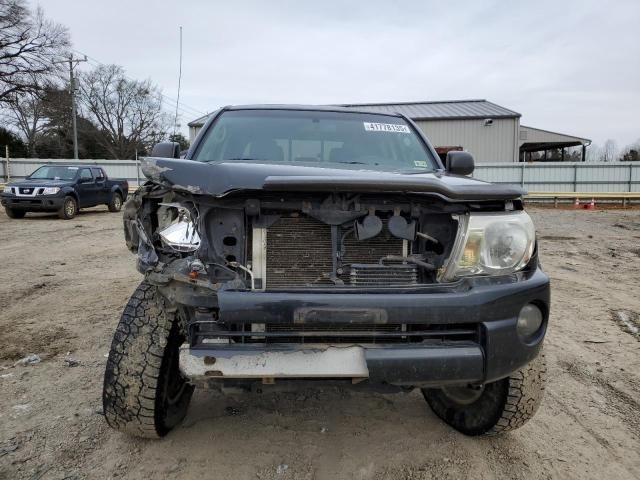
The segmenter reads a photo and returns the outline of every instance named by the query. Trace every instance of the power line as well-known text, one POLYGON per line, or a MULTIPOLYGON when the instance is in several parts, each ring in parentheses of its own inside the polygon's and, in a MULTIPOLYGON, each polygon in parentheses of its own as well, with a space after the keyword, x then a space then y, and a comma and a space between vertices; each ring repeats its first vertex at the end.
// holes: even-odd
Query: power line
MULTIPOLYGON (((85 54, 79 51, 74 49, 75 52, 84 55, 88 58, 89 62, 90 63, 96 66, 103 66, 107 64, 95 58, 85 54)), ((183 102, 182 107, 204 115, 205 113, 200 110, 190 106, 186 105, 183 102)), ((169 100, 170 100, 172 104, 175 99, 163 93, 160 95, 169 100)), ((134 79, 126 75, 122 75, 127 79, 131 81, 135 81, 134 79)))
MULTIPOLYGON (((202 111, 188 105, 181 103, 180 110, 184 113, 191 115, 197 116, 208 115, 202 111)), ((160 94, 167 103, 173 103, 177 100, 175 98, 160 92, 160 94)), ((90 57, 88 57, 90 64, 94 66, 103 66, 107 64, 105 64, 94 59, 90 57)), ((130 77, 126 75, 123 75, 125 79, 132 81, 136 81, 130 77)))
MULTIPOLYGON (((192 107, 182 104, 180 106, 180 111, 186 114, 195 116, 199 116, 206 115, 205 113, 192 107)), ((170 96, 163 93, 160 93, 161 96, 166 103, 175 103, 176 99, 170 96)), ((104 66, 105 64, 89 57, 89 64, 96 66, 104 66)), ((136 81, 130 77, 123 75, 125 79, 132 81, 136 81)))
MULTIPOLYGON (((191 115, 196 115, 201 116, 208 115, 203 111, 188 105, 183 102, 179 104, 179 109, 184 113, 191 115)), ((73 51, 86 57, 90 63, 96 66, 103 66, 107 64, 74 48, 73 51)), ((160 94, 168 103, 172 103, 177 102, 178 99, 172 97, 161 92, 160 94)), ((122 75, 127 79, 131 81, 136 81, 126 75, 122 75)))

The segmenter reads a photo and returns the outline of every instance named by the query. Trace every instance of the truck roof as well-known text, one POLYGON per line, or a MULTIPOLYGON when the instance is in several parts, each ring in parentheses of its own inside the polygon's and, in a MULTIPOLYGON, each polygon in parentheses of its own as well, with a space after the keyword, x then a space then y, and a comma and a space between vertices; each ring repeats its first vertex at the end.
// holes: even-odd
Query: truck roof
POLYGON ((317 105, 293 104, 251 104, 249 105, 231 105, 223 107, 224 110, 287 110, 310 111, 336 112, 345 113, 361 113, 381 115, 396 117, 402 117, 402 115, 395 113, 389 113, 372 110, 365 107, 359 108, 337 106, 317 105))
POLYGON ((42 164, 39 168, 43 166, 56 166, 60 167, 79 168, 100 168, 104 170, 104 169, 101 165, 91 164, 69 164, 49 163, 45 163, 47 164, 42 164))

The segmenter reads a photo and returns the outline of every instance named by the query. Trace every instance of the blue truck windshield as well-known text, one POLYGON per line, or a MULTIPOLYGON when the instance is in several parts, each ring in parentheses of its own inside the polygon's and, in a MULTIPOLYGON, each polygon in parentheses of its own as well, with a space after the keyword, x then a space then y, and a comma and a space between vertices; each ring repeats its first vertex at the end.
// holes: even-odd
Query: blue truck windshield
POLYGON ((371 114, 340 112, 284 110, 233 110, 224 112, 208 130, 193 157, 196 161, 207 162, 246 161, 282 163, 299 163, 319 166, 401 171, 421 171, 437 169, 437 164, 430 152, 409 124, 400 117, 371 114))
POLYGON ((60 166, 42 166, 32 173, 29 177, 30 179, 55 180, 72 180, 76 175, 78 171, 78 167, 60 166))

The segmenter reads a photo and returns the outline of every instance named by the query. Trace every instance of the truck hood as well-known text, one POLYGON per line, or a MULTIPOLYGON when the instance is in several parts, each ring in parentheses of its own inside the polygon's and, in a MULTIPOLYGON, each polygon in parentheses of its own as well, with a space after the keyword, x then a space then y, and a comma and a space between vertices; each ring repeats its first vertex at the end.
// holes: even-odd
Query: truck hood
POLYGON ((352 168, 327 168, 296 164, 281 164, 250 162, 230 162, 208 163, 187 160, 148 157, 142 160, 142 171, 149 180, 175 189, 192 193, 221 197, 235 191, 246 190, 257 190, 279 192, 339 192, 406 193, 429 194, 457 201, 472 200, 503 200, 516 199, 527 193, 520 188, 493 184, 466 177, 450 175, 443 172, 414 174, 352 168))
POLYGON ((68 180, 57 180, 35 179, 27 179, 17 182, 11 182, 6 186, 13 187, 22 187, 26 188, 41 187, 62 187, 72 185, 74 181, 68 180))

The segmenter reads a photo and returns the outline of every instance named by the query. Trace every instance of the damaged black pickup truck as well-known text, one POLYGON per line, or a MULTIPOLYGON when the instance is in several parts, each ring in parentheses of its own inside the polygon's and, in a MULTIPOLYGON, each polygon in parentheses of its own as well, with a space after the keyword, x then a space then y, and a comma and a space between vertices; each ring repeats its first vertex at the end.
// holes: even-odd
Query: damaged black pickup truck
POLYGON ((148 180, 125 205, 124 221, 126 244, 137 256, 138 270, 146 276, 127 304, 115 333, 105 372, 103 399, 105 419, 113 428, 143 437, 162 437, 184 418, 194 387, 261 392, 324 382, 385 392, 420 390, 435 414, 459 431, 469 435, 504 432, 521 426, 535 414, 543 395, 545 367, 542 346, 549 314, 550 282, 539 266, 534 225, 524 209, 521 189, 490 184, 465 177, 473 171, 473 158, 467 152, 450 152, 443 166, 432 146, 412 121, 400 115, 309 106, 249 106, 224 108, 212 115, 183 160, 174 144, 159 144, 142 166, 148 180))

